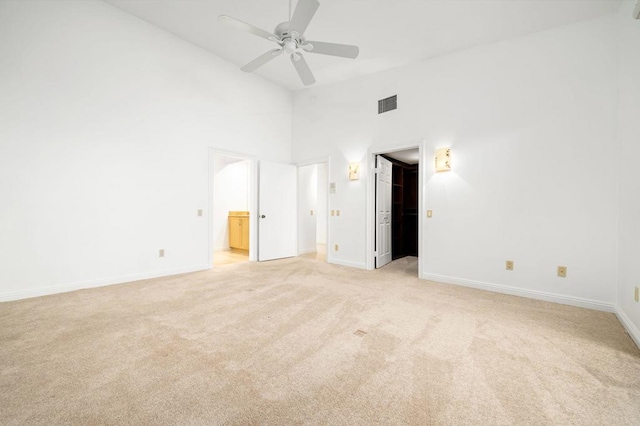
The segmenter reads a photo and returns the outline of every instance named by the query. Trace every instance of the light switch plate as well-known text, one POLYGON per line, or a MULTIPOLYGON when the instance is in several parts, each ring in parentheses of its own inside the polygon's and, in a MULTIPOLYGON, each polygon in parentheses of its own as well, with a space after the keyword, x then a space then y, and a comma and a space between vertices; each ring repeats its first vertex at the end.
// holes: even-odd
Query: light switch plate
POLYGON ((202 209, 198 209, 197 213, 200 218, 203 214, 203 210, 202 209))
POLYGON ((433 214, 432 210, 427 210, 427 216, 428 218, 432 218, 432 214, 433 214))
POLYGON ((515 270, 514 269, 514 262, 510 260, 507 260, 506 263, 506 270, 511 271, 515 270))
POLYGON ((159 252, 159 257, 164 257, 165 255, 165 251, 164 249, 160 249, 159 252))
POLYGON ((336 210, 336 216, 340 216, 340 210, 336 210))

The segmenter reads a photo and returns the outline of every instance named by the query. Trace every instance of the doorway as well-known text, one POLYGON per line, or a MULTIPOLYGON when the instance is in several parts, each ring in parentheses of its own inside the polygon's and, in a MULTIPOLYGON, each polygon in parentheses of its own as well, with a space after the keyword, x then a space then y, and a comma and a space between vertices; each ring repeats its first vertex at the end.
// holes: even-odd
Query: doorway
POLYGON ((421 220, 421 186, 420 179, 421 175, 420 164, 421 157, 420 146, 402 149, 390 150, 373 153, 371 157, 374 167, 372 179, 373 186, 372 190, 373 198, 369 211, 373 212, 370 222, 372 234, 370 247, 371 251, 370 269, 383 267, 390 263, 394 264, 411 265, 415 270, 416 275, 419 275, 420 266, 418 261, 420 240, 421 220))
POLYGON ((392 215, 391 226, 391 258, 394 260, 408 256, 418 257, 418 177, 419 167, 417 159, 413 160, 413 155, 418 156, 417 150, 411 150, 411 155, 406 155, 406 150, 398 153, 383 154, 392 164, 392 206, 391 211, 392 215), (401 157, 404 161, 397 159, 401 157))
POLYGON ((327 252, 328 180, 328 169, 327 162, 298 166, 298 255, 304 257, 322 261, 327 261, 327 252))
POLYGON ((213 153, 210 158, 212 179, 211 197, 213 201, 211 207, 212 216, 211 223, 211 242, 210 262, 214 266, 244 262, 248 261, 253 248, 251 243, 252 227, 252 187, 251 183, 252 169, 252 162, 249 158, 221 153, 213 153))

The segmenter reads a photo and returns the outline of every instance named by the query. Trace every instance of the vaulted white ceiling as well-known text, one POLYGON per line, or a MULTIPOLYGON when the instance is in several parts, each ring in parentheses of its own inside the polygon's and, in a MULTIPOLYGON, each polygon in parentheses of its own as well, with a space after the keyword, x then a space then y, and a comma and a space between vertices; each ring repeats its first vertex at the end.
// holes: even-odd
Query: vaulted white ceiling
MULTIPOLYGON (((320 7, 305 34, 307 39, 358 45, 361 53, 356 60, 309 54, 305 55, 319 86, 389 69, 482 44, 515 38, 527 34, 615 12, 620 8, 621 0, 320 0, 320 7)), ((276 46, 270 41, 229 28, 217 20, 219 15, 226 14, 272 32, 277 24, 288 20, 290 3, 285 0, 104 0, 109 3, 235 64, 239 67, 276 46)), ((278 57, 256 71, 258 75, 291 90, 304 88, 287 57, 278 57)))

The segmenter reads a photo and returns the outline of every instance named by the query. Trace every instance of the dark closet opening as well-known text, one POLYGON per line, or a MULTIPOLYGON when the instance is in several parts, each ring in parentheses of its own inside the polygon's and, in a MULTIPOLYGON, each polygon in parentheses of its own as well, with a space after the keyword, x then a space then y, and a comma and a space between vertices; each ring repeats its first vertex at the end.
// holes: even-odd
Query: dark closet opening
POLYGON ((392 163, 392 254, 393 260, 408 256, 418 256, 418 164, 411 165, 384 155, 382 155, 392 163))

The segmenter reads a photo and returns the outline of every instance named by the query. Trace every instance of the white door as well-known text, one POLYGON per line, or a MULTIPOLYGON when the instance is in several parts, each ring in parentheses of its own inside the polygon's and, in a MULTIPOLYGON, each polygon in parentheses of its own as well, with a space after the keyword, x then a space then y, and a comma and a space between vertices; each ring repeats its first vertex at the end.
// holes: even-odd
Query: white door
POLYGON ((262 261, 297 256, 297 230, 296 167, 292 165, 260 161, 259 173, 258 244, 258 260, 262 261))
POLYGON ((391 228, 392 186, 392 163, 388 160, 378 155, 376 159, 376 246, 375 250, 376 268, 380 268, 391 261, 391 243, 392 237, 391 228))

